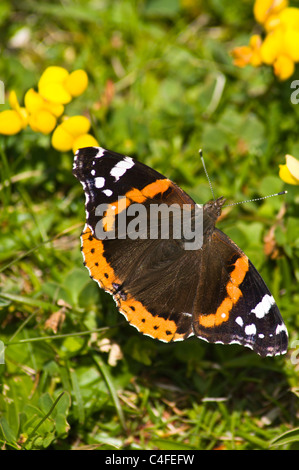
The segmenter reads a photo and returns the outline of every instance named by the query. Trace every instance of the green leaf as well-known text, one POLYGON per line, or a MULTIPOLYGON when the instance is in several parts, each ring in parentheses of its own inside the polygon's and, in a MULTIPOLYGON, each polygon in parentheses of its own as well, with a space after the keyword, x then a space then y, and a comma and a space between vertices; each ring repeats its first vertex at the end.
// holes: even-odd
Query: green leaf
MULTIPOLYGON (((53 405, 53 400, 49 393, 47 392, 45 393, 39 397, 38 404, 40 408, 41 411, 46 414, 53 405)), ((53 416, 55 413, 55 408, 52 413, 53 416)))
MULTIPOLYGON (((56 425, 57 411, 56 406, 66 393, 62 392, 54 402, 49 393, 42 394, 38 401, 40 408, 38 408, 31 406, 25 406, 25 412, 28 417, 31 413, 31 416, 25 425, 28 433, 28 437, 24 445, 25 449, 42 448, 47 448, 57 436, 57 423, 56 425)), ((59 431, 58 436, 61 431, 63 434, 69 429, 65 420, 63 426, 61 413, 59 413, 58 423, 59 431)), ((65 409, 66 401, 61 409, 65 409)))
POLYGON ((192 451, 197 450, 197 449, 190 445, 174 441, 163 439, 155 439, 154 438, 153 443, 160 450, 194 450, 192 451))
POLYGON ((284 433, 275 438, 270 442, 270 446, 273 447, 286 445, 295 442, 299 442, 299 427, 294 429, 287 431, 284 433))
POLYGON ((124 416, 122 408, 119 399, 117 395, 117 391, 114 384, 113 380, 110 374, 108 366, 106 365, 98 354, 93 354, 93 358, 98 367, 101 372, 106 383, 108 389, 111 395, 111 397, 118 415, 120 422, 124 430, 126 429, 126 425, 124 416))
POLYGON ((72 384, 72 388, 74 396, 74 404, 76 408, 78 416, 78 419, 81 424, 83 424, 85 419, 85 412, 83 400, 81 391, 78 379, 77 374, 75 370, 71 369, 70 374, 72 384))
POLYGON ((4 440, 10 443, 16 442, 17 438, 17 437, 13 430, 10 426, 5 418, 6 417, 1 417, 0 420, 0 428, 2 432, 4 440))
POLYGON ((149 16, 156 16, 172 18, 174 16, 179 12, 180 8, 180 4, 179 0, 147 0, 146 5, 145 13, 149 16))

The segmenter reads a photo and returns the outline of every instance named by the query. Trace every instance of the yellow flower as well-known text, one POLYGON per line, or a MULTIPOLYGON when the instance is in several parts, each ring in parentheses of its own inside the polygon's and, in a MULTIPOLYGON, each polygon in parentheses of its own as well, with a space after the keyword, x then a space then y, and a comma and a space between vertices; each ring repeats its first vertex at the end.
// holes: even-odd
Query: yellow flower
POLYGON ((46 135, 53 131, 56 125, 56 120, 55 116, 48 111, 44 110, 40 110, 39 112, 29 116, 29 124, 31 128, 34 132, 40 132, 46 135))
POLYGON ((83 70, 79 69, 69 74, 64 83, 65 88, 66 88, 71 95, 72 97, 76 97, 80 95, 84 92, 88 85, 88 78, 86 72, 83 70))
POLYGON ((83 70, 76 70, 70 74, 65 68, 57 66, 49 66, 43 73, 38 83, 38 90, 40 95, 47 100, 54 103, 66 104, 70 102, 72 98, 78 96, 84 92, 88 84, 88 78, 86 72, 83 70))
POLYGON ((13 135, 18 133, 23 129, 22 125, 22 121, 18 113, 14 110, 5 110, 0 113, 0 134, 9 135, 13 135))
POLYGON ((32 88, 26 92, 24 99, 25 106, 27 111, 29 115, 29 124, 32 130, 36 132, 41 132, 44 134, 48 134, 53 131, 56 125, 57 119, 62 114, 64 110, 64 105, 56 103, 52 103, 46 100, 38 93, 32 88))
POLYGON ((22 121, 22 126, 24 129, 27 125, 28 121, 28 114, 25 108, 20 106, 15 91, 11 91, 9 95, 9 103, 12 109, 16 111, 19 115, 22 121))
POLYGON ((20 106, 15 92, 13 90, 9 96, 9 103, 12 109, 5 110, 0 113, 0 134, 9 135, 15 135, 27 126, 28 120, 28 115, 26 109, 20 106))
POLYGON ((253 35, 250 39, 249 46, 244 46, 238 47, 232 50, 232 55, 234 59, 234 63, 236 66, 243 67, 249 64, 256 66, 260 65, 262 62, 260 50, 262 43, 262 38, 258 35, 253 35))
POLYGON ((248 46, 241 46, 233 49, 231 52, 232 55, 234 60, 233 61, 234 65, 238 66, 239 67, 244 67, 249 64, 250 64, 251 56, 252 55, 251 48, 248 46))
POLYGON ((294 73, 295 69, 294 61, 291 60, 288 56, 284 55, 280 55, 275 61, 273 65, 275 75, 281 80, 285 80, 289 78, 294 73))
POLYGON ((92 146, 98 147, 99 145, 98 141, 90 134, 83 134, 85 135, 78 136, 75 141, 72 149, 74 154, 77 150, 81 148, 88 147, 94 147, 92 146))
POLYGON ((261 57, 264 64, 273 65, 275 75, 281 80, 286 80, 294 73, 295 67, 295 62, 299 61, 299 31, 289 30, 284 31, 281 25, 269 33, 268 33, 261 47, 261 57))
POLYGON ((263 63, 268 64, 268 65, 273 64, 277 57, 283 53, 283 33, 281 29, 282 28, 278 28, 273 31, 267 34, 267 35, 261 46, 261 56, 263 63))
POLYGON ((299 8, 283 8, 279 13, 269 18, 266 25, 266 29, 269 31, 261 47, 261 54, 263 62, 267 64, 273 64, 275 74, 280 80, 285 80, 293 74, 295 69, 295 63, 299 61, 299 8))
POLYGON ((255 2, 253 12, 254 10, 254 15, 257 21, 262 24, 265 24, 270 17, 276 15, 288 6, 288 0, 256 0, 255 2))
MULTIPOLYGON (((24 98, 25 107, 21 107, 18 102, 15 92, 11 92, 9 99, 11 109, 6 110, 0 113, 0 134, 11 135, 18 133, 29 124, 33 131, 48 134, 53 131, 57 123, 57 118, 63 114, 64 110, 64 105, 70 102, 74 96, 76 97, 83 93, 88 84, 88 78, 86 72, 80 69, 70 73, 65 68, 56 66, 51 66, 46 69, 42 75, 38 83, 38 92, 32 88, 27 91, 24 98)), ((74 130, 74 124, 68 129, 69 124, 61 128, 71 136, 72 144, 70 148, 73 147, 75 139, 80 137, 80 145, 84 141, 83 136, 86 135, 87 143, 94 143, 95 139, 88 134, 90 124, 86 118, 82 118, 83 122, 79 120, 81 128, 74 130), (86 127, 86 120, 88 123, 88 131, 83 131, 86 127)), ((62 140, 58 140, 63 147, 62 140)), ((71 119, 69 123, 74 123, 71 119)), ((67 146, 67 139, 65 145, 67 146)))
POLYGON ((68 151, 72 149, 74 153, 80 148, 91 146, 98 146, 98 142, 92 135, 88 133, 90 129, 90 122, 86 117, 82 116, 74 116, 64 120, 61 124, 57 126, 52 136, 52 144, 55 149, 62 152, 68 151))
POLYGON ((262 43, 262 40, 260 35, 253 35, 250 39, 249 45, 251 48, 252 54, 251 61, 251 65, 256 66, 260 65, 262 62, 261 55, 261 51, 260 51, 262 43))
POLYGON ((256 0, 254 6, 254 13, 256 20, 264 26, 266 34, 263 42, 260 36, 256 35, 252 37, 248 46, 244 46, 233 50, 234 64, 241 67, 250 64, 254 66, 258 66, 264 64, 273 66, 274 74, 281 80, 286 80, 295 72, 295 63, 299 62, 299 8, 288 7, 288 0, 256 0))
POLYGON ((56 117, 58 117, 62 115, 64 111, 64 106, 61 104, 51 102, 46 100, 38 93, 32 88, 26 92, 24 99, 25 106, 29 113, 33 114, 37 112, 42 109, 47 110, 56 117))
POLYGON ((279 165, 280 169, 279 170, 279 175, 281 179, 285 182, 289 184, 295 185, 299 185, 299 162, 297 159, 290 155, 285 156, 286 160, 286 164, 284 165, 279 165))
POLYGON ((265 27, 266 32, 270 32, 281 25, 279 14, 274 14, 276 15, 271 15, 268 19, 264 24, 264 29, 265 27))
POLYGON ((278 16, 279 22, 280 25, 285 29, 292 29, 299 30, 299 9, 294 7, 288 7, 290 8, 286 8, 280 12, 278 16))
MULTIPOLYGON (((292 60, 295 62, 299 62, 299 28, 298 30, 290 28, 292 29, 286 29, 284 36, 284 42, 283 46, 286 53, 290 58, 292 60)), ((298 12, 299 14, 299 9, 298 12)))

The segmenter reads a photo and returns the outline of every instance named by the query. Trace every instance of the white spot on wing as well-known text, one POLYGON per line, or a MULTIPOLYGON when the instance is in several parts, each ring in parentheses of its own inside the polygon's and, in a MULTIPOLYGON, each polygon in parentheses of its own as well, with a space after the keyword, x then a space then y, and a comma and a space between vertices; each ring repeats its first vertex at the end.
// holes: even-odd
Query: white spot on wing
POLYGON ((245 334, 248 335, 255 335, 256 333, 256 326, 254 324, 250 324, 245 327, 245 334))
POLYGON ((273 297, 268 294, 266 294, 261 301, 261 302, 258 303, 255 308, 250 311, 255 314, 257 318, 262 318, 269 312, 271 308, 275 303, 275 301, 273 297))
MULTIPOLYGON (((98 151, 94 158, 100 158, 104 155, 105 149, 104 149, 100 147, 99 146, 98 151)), ((95 148, 97 148, 96 146, 95 148)))
POLYGON ((106 196, 110 197, 113 193, 110 189, 106 189, 102 191, 106 196))
POLYGON ((134 166, 134 162, 131 157, 125 157, 124 159, 120 161, 111 169, 110 174, 110 175, 114 177, 116 181, 118 181, 122 175, 123 176, 126 172, 127 170, 134 166))
POLYGON ((192 317, 192 314, 188 312, 182 312, 182 315, 190 317, 192 317))
POLYGON ((100 188, 104 187, 105 183, 105 179, 102 177, 96 177, 95 180, 95 184, 96 188, 100 188))
POLYGON ((275 332, 277 336, 279 334, 282 332, 285 332, 287 335, 287 330, 284 324, 279 324, 279 326, 278 324, 275 332))

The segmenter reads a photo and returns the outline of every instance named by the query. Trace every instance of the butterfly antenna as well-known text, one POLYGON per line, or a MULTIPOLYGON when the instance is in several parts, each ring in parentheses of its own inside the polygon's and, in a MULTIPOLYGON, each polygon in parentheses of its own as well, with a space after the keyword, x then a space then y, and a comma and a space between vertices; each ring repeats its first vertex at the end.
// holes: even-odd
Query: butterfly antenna
POLYGON ((207 171, 204 160, 203 155, 202 148, 201 150, 200 148, 199 153, 202 163, 207 179, 212 193, 213 198, 215 201, 215 198, 213 188, 207 171))
POLYGON ((245 203, 254 202, 266 199, 272 197, 287 194, 287 191, 280 191, 282 192, 272 194, 270 195, 265 196, 258 198, 256 198, 248 200, 240 201, 235 203, 227 204, 223 205, 223 207, 225 207, 237 205, 245 203))

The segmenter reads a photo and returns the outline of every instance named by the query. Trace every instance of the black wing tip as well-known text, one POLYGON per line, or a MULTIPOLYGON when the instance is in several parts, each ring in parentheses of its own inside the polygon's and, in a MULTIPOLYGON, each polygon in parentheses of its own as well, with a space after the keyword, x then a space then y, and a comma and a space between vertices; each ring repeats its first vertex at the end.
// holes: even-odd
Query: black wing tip
POLYGON ((85 147, 77 150, 74 158, 72 171, 74 176, 79 179, 81 178, 82 172, 85 167, 89 167, 89 162, 90 162, 95 158, 104 155, 105 151, 106 150, 100 147, 85 147))
POLYGON ((94 157, 98 155, 96 154, 102 153, 106 150, 101 147, 91 146, 90 147, 86 147, 80 148, 76 151, 75 155, 75 159, 82 156, 94 157))
POLYGON ((280 326, 284 329, 277 335, 275 341, 271 344, 267 341, 265 344, 261 341, 259 342, 255 342, 250 345, 245 343, 242 345, 250 347, 255 353, 264 358, 267 357, 272 357, 285 355, 288 351, 288 336, 286 328, 285 328, 284 324, 280 326))

